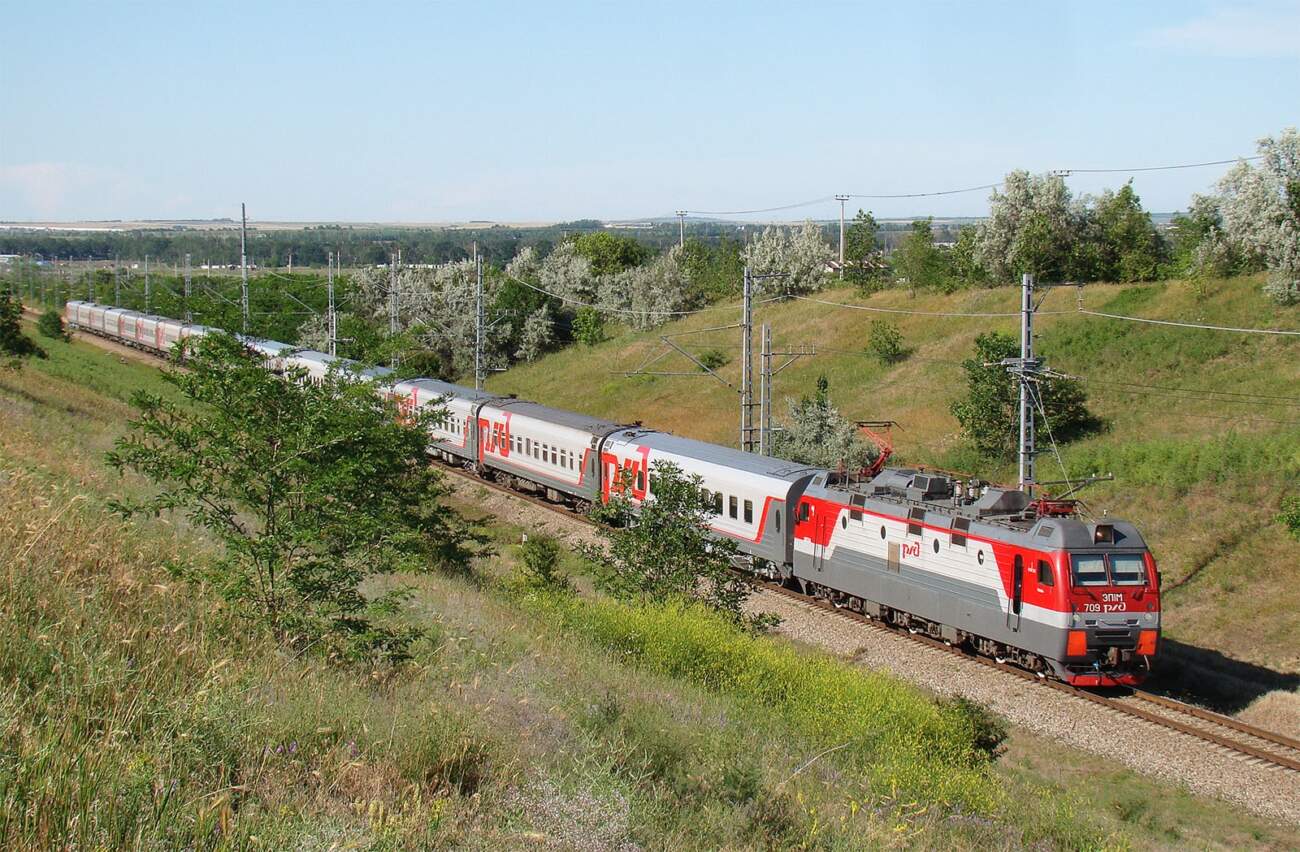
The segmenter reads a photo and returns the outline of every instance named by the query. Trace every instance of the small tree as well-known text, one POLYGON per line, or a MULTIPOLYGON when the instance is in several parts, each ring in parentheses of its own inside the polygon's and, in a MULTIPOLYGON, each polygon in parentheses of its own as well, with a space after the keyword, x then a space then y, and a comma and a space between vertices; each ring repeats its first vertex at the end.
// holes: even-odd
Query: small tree
POLYGON ((560 545, 554 538, 544 535, 535 535, 526 539, 522 544, 520 550, 520 558, 524 574, 534 583, 550 588, 568 588, 568 583, 558 570, 562 551, 560 545))
POLYGON ((33 356, 41 358, 47 357, 44 350, 22 332, 21 324, 22 306, 8 290, 0 290, 0 364, 15 370, 22 365, 22 361, 33 356))
POLYGON ((876 244, 878 224, 871 213, 860 209, 845 232, 845 278, 864 292, 872 292, 883 286, 886 281, 884 273, 885 265, 880 261, 876 244))
POLYGON ((905 358, 906 354, 901 333, 896 326, 887 321, 877 320, 871 322, 868 340, 868 347, 881 363, 887 365, 897 363, 905 358))
POLYGON ((57 309, 51 308, 42 313, 38 322, 38 331, 44 336, 54 339, 65 341, 70 341, 70 336, 65 327, 61 314, 57 309))
MULTIPOLYGON (((961 425, 965 436, 981 454, 992 460, 1005 461, 1013 457, 1017 446, 1018 397, 1019 389, 1016 381, 999 362, 1019 353, 1019 345, 1011 336, 997 332, 989 332, 976 337, 976 356, 963 362, 968 388, 966 398, 953 403, 951 410, 961 425)), ((1034 414, 1037 427, 1048 431, 1059 444, 1100 428, 1100 421, 1086 409, 1086 392, 1077 381, 1065 378, 1043 378, 1038 384, 1042 405, 1047 414, 1046 421, 1036 405, 1034 414)))
POLYGON ((742 607, 754 589, 751 581, 731 571, 737 548, 734 540, 715 538, 709 530, 714 511, 702 492, 700 476, 686 477, 678 466, 668 462, 654 462, 650 477, 650 496, 635 507, 629 499, 627 489, 613 496, 604 516, 619 522, 605 530, 606 548, 583 547, 584 555, 593 563, 600 586, 619 599, 647 599, 659 602, 676 599, 700 603, 740 623, 753 626, 766 623, 769 619, 748 617, 742 607))
POLYGON ((892 257, 896 274, 907 281, 911 289, 929 289, 942 288, 948 279, 946 258, 943 252, 935 245, 931 219, 927 218, 913 221, 910 231, 903 239, 892 257))
POLYGON ((816 393, 812 398, 806 396, 797 402, 789 401, 789 419, 772 438, 773 454, 778 457, 818 467, 856 469, 864 467, 875 454, 874 449, 865 442, 855 424, 842 417, 831 401, 826 376, 819 376, 816 393))
POLYGON ((436 411, 397 420, 395 408, 368 383, 335 371, 316 384, 306 382, 301 372, 277 378, 231 335, 205 335, 187 356, 186 369, 167 371, 164 379, 179 392, 179 400, 141 391, 133 400, 140 414, 107 457, 111 467, 140 474, 156 483, 157 494, 141 500, 123 499, 114 505, 125 515, 180 510, 224 545, 224 554, 214 561, 175 567, 181 576, 213 586, 236 612, 269 629, 279 640, 299 649, 319 646, 335 659, 366 661, 403 660, 420 630, 382 626, 373 619, 404 599, 401 591, 365 596, 359 586, 380 573, 425 571, 431 564, 462 563, 470 537, 440 501, 440 476, 427 464, 427 421, 436 411))
POLYGON ((604 320, 602 315, 597 309, 589 307, 581 307, 575 314, 572 325, 573 335, 575 340, 587 346, 594 346, 605 340, 604 320))

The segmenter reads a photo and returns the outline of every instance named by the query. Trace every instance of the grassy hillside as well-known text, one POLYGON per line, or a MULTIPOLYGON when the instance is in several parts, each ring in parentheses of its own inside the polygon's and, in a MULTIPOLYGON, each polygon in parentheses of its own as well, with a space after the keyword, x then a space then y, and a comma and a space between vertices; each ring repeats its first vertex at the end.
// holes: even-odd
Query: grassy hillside
MULTIPOLYGON (((1294 493, 1300 466, 1300 339, 1163 327, 1100 319, 1074 313, 1080 292, 1065 287, 1047 294, 1042 310, 1067 312, 1039 317, 1038 350, 1054 368, 1084 378, 1092 410, 1106 420, 1107 431, 1063 449, 1069 472, 1114 472, 1117 482, 1094 487, 1083 495, 1094 509, 1134 519, 1148 536, 1166 575, 1169 636, 1280 669, 1300 671, 1300 573, 1297 546, 1273 520, 1283 493, 1294 493), (1177 393, 1168 387, 1274 396, 1288 399, 1177 393)), ((785 399, 812 392, 818 374, 828 376, 833 401, 851 419, 894 419, 903 425, 894 433, 899 460, 1014 479, 1013 469, 988 469, 964 447, 949 406, 964 390, 960 362, 971 355, 975 335, 991 328, 1018 335, 1018 320, 888 315, 797 301, 763 304, 754 321, 772 323, 777 350, 815 345, 819 355, 801 359, 776 378, 776 412, 785 413, 785 399), (897 365, 883 366, 865 353, 869 324, 883 318, 898 325, 912 354, 897 365)), ((490 389, 725 444, 737 441, 737 394, 708 376, 624 376, 664 348, 658 337, 734 323, 738 312, 729 308, 692 316, 649 333, 622 332, 595 348, 574 347, 492 377, 490 389)), ((1263 297, 1257 277, 1213 282, 1203 302, 1181 281, 1139 286, 1090 285, 1081 291, 1086 307, 1106 312, 1248 327, 1300 329, 1300 308, 1279 308, 1263 297)), ((823 300, 913 311, 944 312, 1014 312, 1020 303, 1018 287, 917 297, 895 290, 864 299, 847 289, 821 293, 823 300)), ((738 357, 738 333, 735 329, 674 338, 697 352, 716 347, 738 357)), ((649 369, 690 372, 695 367, 675 352, 649 369)), ((1056 462, 1049 452, 1040 458, 1040 479, 1061 478, 1056 462)), ((735 385, 739 378, 736 360, 719 372, 735 385)))
POLYGON ((586 610, 548 597, 521 600, 491 578, 511 572, 521 529, 492 523, 499 554, 464 575, 418 577, 409 618, 430 629, 412 667, 399 673, 347 671, 285 654, 199 589, 180 584, 165 569, 171 559, 205 559, 209 543, 173 517, 124 524, 105 509, 110 495, 143 486, 108 473, 101 456, 125 427, 131 390, 158 384, 155 370, 80 344, 47 343, 51 358, 0 378, 0 645, 0 844, 8 848, 646 848, 854 848, 903 845, 956 848, 1041 846, 1051 848, 1283 845, 1286 832, 1154 781, 1098 766, 1098 760, 1014 734, 1006 761, 991 764, 970 755, 966 714, 932 703, 914 689, 775 640, 746 640, 707 619, 604 603, 586 610))

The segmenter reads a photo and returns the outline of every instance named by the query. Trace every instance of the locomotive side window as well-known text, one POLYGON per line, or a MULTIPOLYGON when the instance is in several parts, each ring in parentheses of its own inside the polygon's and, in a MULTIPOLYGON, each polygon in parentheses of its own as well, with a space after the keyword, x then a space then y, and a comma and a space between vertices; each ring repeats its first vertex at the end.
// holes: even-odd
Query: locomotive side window
POLYGON ((1045 560, 1038 560, 1037 565, 1038 581, 1041 585, 1048 586, 1054 586, 1054 577, 1051 564, 1045 560))
POLYGON ((743 505, 743 516, 745 524, 753 524, 753 504, 752 500, 745 499, 743 505))
POLYGON ((909 521, 907 531, 909 535, 917 535, 919 536, 923 534, 923 523, 925 516, 925 510, 921 508, 913 508, 909 510, 909 521))
POLYGON ((967 544, 967 538, 966 534, 969 530, 970 524, 970 519, 966 517, 956 517, 953 521, 953 530, 951 534, 951 545, 956 546, 965 547, 967 544))
POLYGON ((1145 564, 1143 558, 1140 554, 1111 554, 1110 559, 1110 564, 1113 581, 1116 585, 1140 585, 1145 584, 1146 578, 1145 564))
POLYGON ((850 504, 850 515, 852 520, 861 522, 863 519, 863 513, 862 508, 865 504, 865 495, 855 494, 851 496, 850 504))
POLYGON ((780 533, 781 531, 781 512, 778 508, 774 513, 775 532, 780 533))
POLYGON ((1071 558, 1072 586, 1107 585, 1108 579, 1104 556, 1100 554, 1073 554, 1071 558))
POLYGON ((733 495, 729 497, 728 502, 729 514, 730 518, 735 519, 738 517, 738 500, 736 496, 733 495))

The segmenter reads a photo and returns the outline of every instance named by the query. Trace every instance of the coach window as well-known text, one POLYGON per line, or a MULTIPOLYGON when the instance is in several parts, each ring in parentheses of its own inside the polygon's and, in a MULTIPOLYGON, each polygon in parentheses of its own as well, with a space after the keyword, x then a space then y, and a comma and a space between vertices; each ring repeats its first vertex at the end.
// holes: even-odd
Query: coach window
POLYGON ((736 519, 738 516, 738 500, 736 496, 729 496, 728 502, 729 504, 729 515, 732 519, 736 519))
POLYGON ((798 514, 798 521, 805 522, 809 520, 811 513, 811 504, 806 502, 799 503, 798 514))
POLYGON ((637 490, 644 491, 645 487, 645 474, 643 470, 638 470, 636 474, 635 486, 637 490))
POLYGON ((774 517, 775 531, 780 534, 781 531, 781 512, 779 508, 774 511, 774 517))
POLYGON ((745 524, 753 524, 753 501, 746 499, 743 504, 744 513, 743 514, 745 524))
POLYGON ((723 508, 724 496, 722 492, 715 492, 712 496, 715 515, 721 517, 723 513, 723 508))
POLYGON ((1050 563, 1045 560, 1038 560, 1037 565, 1038 581, 1041 585, 1048 586, 1054 586, 1054 577, 1050 563))

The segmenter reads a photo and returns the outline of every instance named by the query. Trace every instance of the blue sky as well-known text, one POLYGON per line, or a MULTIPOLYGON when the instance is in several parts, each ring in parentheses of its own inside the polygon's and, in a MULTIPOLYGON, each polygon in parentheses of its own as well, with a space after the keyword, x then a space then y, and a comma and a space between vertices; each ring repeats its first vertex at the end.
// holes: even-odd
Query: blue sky
MULTIPOLYGON (((1220 159, 1254 152, 1254 140, 1300 121, 1300 3, 725 3, 250 3, 15 2, 3 13, 6 35, 0 57, 0 219, 236 217, 242 200, 256 219, 427 221, 611 218, 773 206, 842 192, 881 194, 941 190, 995 182, 1008 170, 1143 166, 1220 159)), ((1134 175, 1148 210, 1177 210, 1225 171, 1223 167, 1134 175)), ((935 199, 854 202, 883 216, 983 214, 986 191, 935 199)), ((1128 175, 1071 176, 1076 193, 1122 184, 1128 175)), ((839 209, 833 202, 780 215, 830 217, 839 209)))

